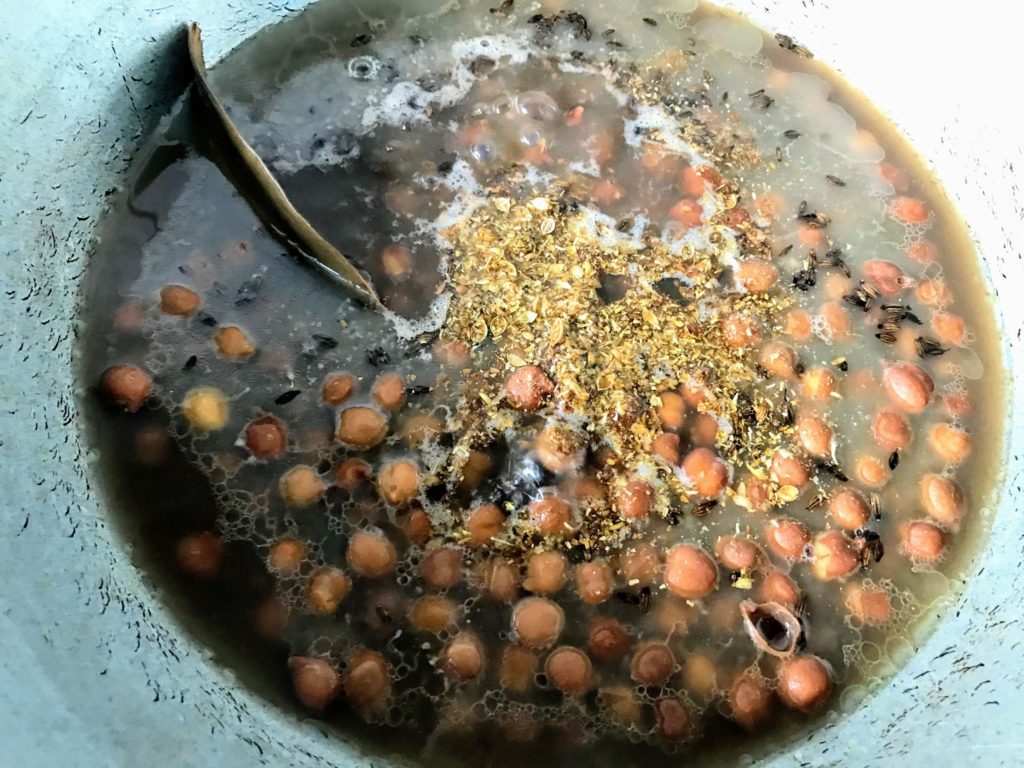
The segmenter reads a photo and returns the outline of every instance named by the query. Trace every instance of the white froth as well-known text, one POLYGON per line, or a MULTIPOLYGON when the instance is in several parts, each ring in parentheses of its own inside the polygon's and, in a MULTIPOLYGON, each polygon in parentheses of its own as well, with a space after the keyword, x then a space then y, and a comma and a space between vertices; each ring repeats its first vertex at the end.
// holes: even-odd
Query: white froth
POLYGON ((420 318, 408 318, 386 309, 382 312, 398 338, 403 341, 410 341, 421 334, 439 329, 445 321, 451 300, 450 294, 446 292, 435 297, 425 315, 420 318))
POLYGON ((515 36, 507 35, 489 35, 452 42, 448 57, 438 52, 438 59, 450 58, 452 62, 452 80, 433 92, 428 92, 415 82, 403 81, 396 83, 374 104, 369 105, 363 112, 362 125, 367 129, 383 124, 397 125, 428 122, 427 107, 444 108, 457 104, 467 96, 478 78, 470 70, 473 60, 484 56, 507 65, 523 64, 528 56, 527 39, 524 33, 515 36))
POLYGON ((694 28, 698 37, 712 44, 720 47, 739 57, 748 58, 757 55, 761 50, 764 39, 762 33, 754 27, 729 19, 720 17, 713 17, 698 22, 694 28))

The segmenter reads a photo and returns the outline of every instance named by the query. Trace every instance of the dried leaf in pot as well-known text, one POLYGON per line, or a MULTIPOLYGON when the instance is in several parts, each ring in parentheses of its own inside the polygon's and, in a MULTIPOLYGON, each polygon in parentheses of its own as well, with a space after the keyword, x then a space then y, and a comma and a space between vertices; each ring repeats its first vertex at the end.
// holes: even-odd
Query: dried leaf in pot
POLYGON ((778 602, 756 603, 750 600, 745 600, 740 605, 744 626, 754 645, 761 651, 780 658, 788 657, 797 651, 803 635, 803 629, 800 621, 790 609, 778 602))
POLYGON ((219 150, 223 156, 217 165, 247 200, 271 233, 317 266, 349 294, 374 310, 384 309, 374 288, 364 275, 336 248, 321 235, 293 205, 276 179, 255 151, 242 136, 208 82, 199 25, 192 21, 188 28, 188 53, 198 85, 208 104, 213 120, 211 124, 219 150))

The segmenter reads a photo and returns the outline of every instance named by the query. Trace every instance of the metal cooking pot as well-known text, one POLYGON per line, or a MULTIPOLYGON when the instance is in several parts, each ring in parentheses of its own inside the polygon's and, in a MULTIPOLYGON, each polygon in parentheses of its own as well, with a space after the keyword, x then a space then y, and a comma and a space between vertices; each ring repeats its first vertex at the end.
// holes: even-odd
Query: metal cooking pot
MULTIPOLYGON (((79 398, 83 392, 73 369, 81 279, 88 266, 92 231, 136 148, 187 83, 182 52, 183 21, 201 20, 211 63, 262 26, 295 12, 302 2, 164 0, 0 0, 4 23, 0 39, 0 221, 0 473, 4 507, 0 519, 0 766, 382 766, 390 763, 275 707, 237 682, 180 623, 133 563, 127 542, 107 521, 105 496, 80 433, 79 398)), ((899 124, 942 179, 977 241, 1002 328, 1005 364, 1023 352, 1024 198, 1017 175, 1024 166, 1018 102, 1008 74, 1020 70, 1016 56, 1024 11, 994 0, 948 10, 920 0, 840 0, 800 3, 789 0, 725 0, 767 28, 788 33, 838 68, 899 124)), ((965 572, 966 591, 948 605, 942 622, 895 679, 848 714, 763 764, 867 766, 887 759, 915 765, 1020 765, 1024 719, 1024 663, 1021 641, 1024 592, 1019 574, 1024 538, 1019 521, 1024 422, 1009 427, 1003 489, 985 554, 965 572)), ((651 8, 644 0, 622 0, 624 14, 651 8)), ((1024 389, 1013 388, 1011 413, 1022 412, 1024 389)), ((692 0, 662 0, 665 7, 689 5, 692 0)), ((364 2, 375 9, 403 1, 364 2)))

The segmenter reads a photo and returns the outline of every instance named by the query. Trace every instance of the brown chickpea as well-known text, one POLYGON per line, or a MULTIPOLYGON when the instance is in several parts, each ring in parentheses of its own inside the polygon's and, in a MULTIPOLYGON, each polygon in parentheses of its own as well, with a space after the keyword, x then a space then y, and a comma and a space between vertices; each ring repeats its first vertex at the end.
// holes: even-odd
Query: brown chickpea
POLYGON ((246 447, 255 458, 263 460, 280 457, 287 451, 287 433, 284 424, 276 417, 267 415, 255 419, 247 424, 244 431, 244 442, 246 447))
POLYGON ((621 551, 618 557, 618 573, 621 579, 628 585, 652 585, 656 583, 661 569, 661 547, 648 543, 637 543, 629 546, 621 551))
POLYGON ((742 614, 740 610, 740 604, 742 600, 742 595, 738 589, 729 589, 710 598, 706 610, 707 621, 712 630, 723 636, 734 634, 740 627, 742 622, 742 614))
POLYGON ((577 589, 581 601, 586 604, 595 605, 607 601, 611 595, 614 587, 614 579, 611 567, 605 561, 595 561, 578 565, 575 572, 577 589))
POLYGON ((704 384, 697 380, 689 380, 679 385, 679 391, 688 407, 697 408, 708 399, 708 391, 704 384))
POLYGON ((545 663, 545 672, 549 681, 554 688, 566 695, 577 696, 584 694, 591 686, 592 674, 592 665, 587 655, 578 649, 568 646, 562 646, 552 651, 545 663))
POLYGON ((160 290, 160 309, 165 314, 176 316, 185 316, 193 314, 201 306, 201 300, 199 294, 185 286, 177 285, 168 285, 160 290))
POLYGON ((809 472, 801 460, 785 449, 778 449, 772 459, 770 469, 771 478, 781 485, 790 485, 801 488, 809 482, 810 478, 809 472))
POLYGON ((412 255, 408 249, 398 244, 389 244, 382 249, 379 258, 381 267, 386 275, 394 280, 404 280, 412 274, 412 255))
POLYGON ((728 702, 732 719, 748 730, 754 730, 765 721, 770 713, 772 700, 772 694, 760 677, 749 673, 743 673, 737 676, 729 691, 728 702))
POLYGON ((829 342, 841 341, 851 333, 851 323, 849 315, 844 307, 836 301, 830 301, 822 304, 819 310, 819 317, 825 332, 825 336, 829 342))
POLYGON ((145 318, 145 312, 141 304, 136 301, 128 301, 120 306, 116 312, 114 318, 114 327, 119 331, 125 333, 134 333, 140 331, 145 318))
POLYGON ((947 416, 953 418, 965 416, 970 413, 972 409, 970 401, 966 394, 962 394, 952 393, 943 398, 943 409, 947 416))
POLYGON ((274 544, 269 553, 267 560, 268 568, 277 575, 291 575, 298 571, 306 555, 305 545, 300 541, 293 538, 283 538, 274 544))
POLYGON ((699 447, 689 452, 683 461, 682 468, 700 495, 706 498, 717 496, 725 487, 728 480, 728 466, 714 452, 707 448, 699 447))
POLYGON ((845 590, 845 607, 850 614, 857 618, 865 625, 875 627, 885 624, 891 618, 891 605, 889 597, 886 591, 879 587, 867 587, 860 585, 852 585, 845 590))
POLYGON ((540 594, 548 594, 556 592, 564 587, 568 578, 568 561, 562 553, 556 550, 546 550, 531 555, 527 562, 526 577, 522 585, 527 591, 540 594))
POLYGON ((659 394, 660 402, 658 409, 658 416, 664 429, 676 430, 682 428, 685 418, 687 406, 683 396, 676 392, 666 391, 659 394))
POLYGON ((629 729, 639 725, 643 709, 640 701, 631 687, 617 685, 603 688, 599 691, 598 700, 601 707, 614 722, 622 728, 629 729))
POLYGON ((182 570, 191 576, 206 579, 214 578, 219 573, 223 552, 223 544, 219 536, 211 532, 202 532, 183 537, 177 544, 176 553, 178 563, 182 570))
POLYGON ((408 616, 411 625, 418 631, 437 634, 456 623, 457 608, 454 602, 443 596, 435 595, 426 595, 414 601, 409 609, 408 616))
POLYGON ((554 393, 554 384, 544 371, 533 365, 528 365, 516 369, 506 380, 505 392, 507 401, 515 408, 522 411, 534 411, 541 407, 544 402, 554 393))
POLYGON ((371 393, 374 400, 380 407, 387 411, 392 412, 398 411, 404 404, 406 400, 405 383, 404 379, 396 374, 384 374, 377 379, 373 386, 371 393))
POLYGON ((788 560, 794 560, 803 556, 806 548, 810 542, 810 534, 807 528, 800 522, 790 518, 779 518, 769 521, 765 528, 764 537, 766 544, 773 553, 788 560))
POLYGON ((497 558, 481 563, 477 570, 477 579, 488 595, 495 600, 510 602, 519 594, 518 570, 505 559, 497 558))
POLYGON ((932 427, 928 436, 929 444, 933 451, 941 460, 953 464, 960 464, 971 453, 971 440, 967 432, 948 424, 939 423, 932 427))
POLYGON ((663 686, 675 672, 676 660, 670 648, 665 643, 649 642, 639 646, 634 653, 630 665, 632 679, 641 685, 650 686, 663 686))
POLYGON ((104 372, 101 379, 101 387, 107 399, 114 404, 131 413, 137 412, 147 400, 152 390, 152 378, 138 366, 127 364, 110 367, 104 372))
POLYGON ((651 453, 662 460, 671 465, 678 465, 681 460, 680 439, 678 434, 666 432, 661 434, 652 442, 651 453))
POLYGON ((341 569, 330 567, 317 570, 310 578, 306 592, 306 603, 312 612, 322 615, 333 615, 350 590, 351 582, 348 576, 341 569))
POLYGON ((419 489, 419 477, 418 468, 415 462, 408 460, 398 460, 385 465, 380 471, 377 482, 378 491, 387 503, 393 506, 402 506, 409 503, 417 496, 419 489))
POLYGON ((904 326, 895 331, 896 338, 895 342, 891 345, 897 358, 904 360, 913 360, 918 359, 917 348, 917 339, 919 334, 915 327, 908 327, 904 326))
POLYGON ((944 556, 946 547, 946 534, 939 528, 930 522, 922 521, 913 521, 901 525, 898 530, 901 542, 901 551, 914 562, 928 564, 936 562, 944 556))
POLYGON ((675 743, 686 741, 691 735, 692 718, 687 707, 680 699, 673 697, 665 697, 657 700, 654 705, 657 729, 661 737, 667 741, 675 743))
POLYGON ((483 648, 478 638, 471 633, 463 632, 454 637, 441 654, 439 665, 442 671, 453 681, 462 682, 476 678, 482 672, 484 665, 484 657, 483 648))
POLYGON ((802 413, 797 417, 795 426, 798 439, 801 445, 808 454, 820 458, 831 456, 833 445, 833 430, 826 421, 815 415, 808 413, 802 413))
POLYGON ((408 418, 403 424, 399 434, 408 445, 415 447, 421 446, 428 441, 436 440, 443 432, 443 426, 439 420, 428 413, 419 413, 408 418))
POLYGON ((878 380, 872 370, 866 368, 862 368, 848 373, 845 378, 845 384, 847 392, 852 396, 864 399, 875 399, 877 395, 879 384, 878 380))
POLYGON ((801 386, 804 395, 813 400, 828 400, 837 390, 837 381, 835 375, 826 367, 815 367, 805 371, 801 378, 801 386))
POLYGON ((544 536, 561 537, 571 530, 572 511, 568 503, 562 499, 554 496, 550 496, 530 502, 528 509, 530 521, 544 536))
POLYGON ((435 359, 441 364, 450 367, 459 367, 464 365, 468 362, 470 355, 470 348, 464 341, 454 340, 453 341, 441 342, 435 346, 432 353, 435 359))
POLYGON ((166 428, 158 425, 145 425, 135 433, 133 444, 136 460, 148 467, 155 467, 164 463, 170 457, 172 442, 166 428))
POLYGON ((839 490, 832 495, 829 502, 829 513, 837 525, 848 530, 854 530, 865 527, 870 519, 870 511, 868 503, 858 491, 851 489, 845 488, 839 490))
POLYGON ((493 470, 494 466, 493 459, 488 452, 477 450, 471 450, 461 469, 461 477, 457 488, 462 492, 475 490, 493 470))
POLYGON ((739 261, 734 271, 737 284, 744 290, 751 293, 765 293, 778 281, 779 275, 778 269, 769 262, 756 259, 749 259, 739 261))
POLYGON ((330 407, 334 407, 340 405, 349 399, 353 393, 356 385, 355 377, 347 373, 332 373, 325 378, 321 390, 321 398, 324 404, 330 407))
MULTIPOLYGON (((939 256, 939 247, 930 240, 916 240, 904 249, 909 257, 920 264, 932 264, 939 256)), ((925 280, 921 285, 934 282, 938 282, 942 285, 946 285, 939 281, 925 280)), ((918 292, 918 297, 925 301, 919 287, 918 292)), ((906 184, 904 184, 902 192, 906 189, 906 184)))
POLYGON ((281 640, 291 616, 287 607, 277 597, 270 597, 259 604, 255 612, 254 622, 256 630, 261 637, 268 640, 281 640))
POLYGON ((335 469, 335 483, 340 487, 348 491, 353 491, 365 482, 373 477, 373 470, 371 465, 364 460, 356 458, 347 458, 335 469))
POLYGON ((683 661, 682 672, 683 684, 688 691, 704 701, 710 700, 714 695, 717 688, 717 669, 714 661, 708 656, 702 653, 692 653, 683 661))
POLYGON ((465 525, 469 538, 467 543, 471 546, 482 546, 491 542, 495 537, 503 531, 505 523, 505 516, 496 505, 488 503, 480 505, 474 508, 466 519, 465 525))
POLYGON ((760 551, 756 543, 749 539, 739 536, 732 535, 720 537, 715 544, 715 553, 722 565, 731 570, 740 571, 750 571, 754 569, 760 558, 760 551))
POLYGON ((737 490, 743 492, 734 498, 742 499, 741 505, 750 512, 765 512, 771 505, 771 488, 768 480, 755 477, 751 474, 747 474, 737 486, 737 490))
POLYGON ((908 413, 919 413, 925 410, 929 403, 934 389, 934 383, 931 377, 921 368, 915 364, 903 362, 887 367, 883 373, 882 380, 891 401, 901 410, 908 413))
POLYGON ((795 376, 795 370, 797 363, 797 355, 791 347, 781 342, 770 342, 762 348, 759 357, 759 362, 773 377, 786 380, 791 379, 795 376))
POLYGON ((362 530, 354 532, 349 540, 346 555, 346 559, 351 569, 356 573, 362 576, 373 578, 384 576, 392 572, 396 566, 397 556, 394 546, 382 533, 362 530))
POLYGON ((936 337, 941 343, 957 346, 963 345, 966 336, 966 327, 963 319, 957 315, 946 312, 932 312, 931 325, 936 337))
POLYGON ((800 309, 792 309, 787 314, 784 321, 784 328, 783 333, 798 341, 807 341, 811 336, 813 332, 813 328, 810 316, 808 313, 800 309))
POLYGON ((887 451, 901 451, 908 447, 912 439, 912 434, 910 426, 906 419, 897 411, 890 409, 881 409, 874 414, 871 428, 873 437, 879 446, 887 451))
POLYGON ((863 266, 865 279, 878 289, 883 296, 892 297, 899 296, 910 283, 908 278, 900 267, 891 262, 883 260, 870 260, 865 262, 863 266))
POLYGON ((690 430, 690 438, 692 443, 698 446, 713 447, 716 442, 719 430, 719 425, 716 419, 708 413, 697 413, 693 418, 690 430))
POLYGON ((431 588, 438 589, 449 589, 457 585, 462 580, 462 554, 459 550, 452 547, 441 547, 427 554, 420 565, 420 573, 426 585, 431 588))
POLYGON ((529 597, 521 600, 514 606, 512 614, 512 628, 520 643, 527 647, 537 649, 547 648, 556 642, 562 631, 565 619, 562 609, 555 603, 545 598, 537 597, 529 597))
POLYGON ((623 658, 628 651, 631 644, 631 638, 622 623, 615 618, 603 617, 592 621, 589 628, 587 647, 588 652, 597 660, 603 662, 612 662, 623 658))
POLYGON ((655 624, 661 631, 668 635, 687 632, 700 618, 700 609, 691 600, 679 598, 673 594, 664 594, 655 603, 652 611, 655 624))
POLYGON ((775 602, 791 608, 797 605, 801 596, 800 591, 795 582, 790 577, 778 570, 773 569, 761 578, 759 593, 762 602, 775 602))
POLYGON ((363 406, 347 407, 340 412, 338 419, 337 438, 344 444, 356 449, 368 449, 382 442, 387 434, 387 423, 385 419, 379 412, 372 408, 363 406))
POLYGON ((640 478, 634 478, 620 492, 617 497, 617 508, 621 515, 628 519, 641 519, 647 517, 653 506, 655 498, 654 490, 650 483, 640 478))
POLYGON ((593 474, 587 473, 569 479, 564 485, 564 487, 568 495, 580 500, 586 499, 597 500, 604 500, 607 495, 604 484, 593 474))
POLYGON ((855 460, 854 469, 854 475, 859 482, 868 488, 877 489, 884 487, 889 481, 891 473, 886 462, 875 456, 861 455, 855 460))
POLYGON ((922 476, 920 483, 920 497, 922 506, 929 516, 938 522, 954 531, 958 529, 960 521, 967 510, 966 495, 961 485, 955 481, 936 474, 929 473, 922 476))
POLYGON ((748 317, 738 314, 730 314, 724 318, 721 324, 721 329, 727 343, 731 346, 737 348, 753 347, 759 345, 763 339, 760 327, 756 321, 748 317))
POLYGON ((419 546, 424 546, 430 539, 432 535, 432 524, 429 516, 420 506, 416 505, 403 514, 399 519, 403 529, 411 542, 419 546))
POLYGON ((236 359, 247 357, 255 353, 256 349, 252 342, 242 329, 236 326, 227 326, 218 330, 214 337, 215 344, 220 352, 227 357, 236 359))
POLYGON ((857 570, 861 564, 859 556, 849 539, 841 531, 825 531, 816 537, 812 546, 812 571, 818 580, 827 581, 843 578, 857 570))
POLYGON ((384 203, 391 212, 406 217, 413 217, 422 210, 424 202, 416 190, 409 186, 401 184, 393 184, 384 192, 384 203))
MULTIPOLYGON (((609 165, 618 153, 618 137, 607 130, 593 134, 584 141, 584 146, 593 159, 597 161, 602 167, 609 165)), ((545 0, 544 5, 546 10, 557 13, 564 10, 564 0, 545 0)))
POLYGON ((701 548, 687 544, 681 544, 673 547, 668 551, 663 576, 664 582, 670 591, 682 598, 692 600, 703 598, 716 589, 718 573, 714 562, 701 548))
POLYGON ((365 714, 380 709, 391 696, 391 679, 389 665, 382 655, 374 651, 359 649, 349 655, 342 682, 343 691, 351 707, 358 712, 365 714))
POLYGON ((303 705, 310 709, 323 710, 336 699, 341 690, 341 685, 338 675, 326 660, 312 657, 291 657, 288 663, 296 696, 303 705))
POLYGON ((819 658, 809 655, 798 655, 785 660, 779 668, 777 692, 783 703, 792 708, 808 713, 821 706, 829 697, 832 687, 832 682, 829 670, 819 658))
POLYGON ((563 426, 555 424, 548 424, 538 435, 534 443, 533 450, 539 462, 552 473, 559 474, 578 468, 582 463, 584 458, 585 444, 581 436, 577 433, 563 426))
POLYGON ((539 663, 537 656, 531 651, 518 645, 507 645, 502 654, 499 683, 508 692, 519 694, 527 693, 533 687, 536 673, 539 663))
POLYGON ((314 468, 300 464, 286 472, 280 479, 279 488, 282 497, 287 507, 304 508, 316 502, 324 493, 327 487, 314 468))
POLYGON ((229 419, 229 406, 226 398, 220 390, 212 387, 201 386, 191 389, 186 393, 182 406, 184 415, 191 427, 201 432, 210 432, 222 429, 227 423, 229 419))
POLYGON ((832 300, 839 300, 853 288, 853 282, 843 274, 838 272, 833 272, 826 275, 822 287, 822 292, 825 298, 832 300))
POLYGON ((949 290, 949 286, 941 280, 922 280, 920 285, 917 286, 917 297, 922 303, 926 304, 930 307, 935 307, 945 304, 949 304, 953 299, 953 292, 949 290))

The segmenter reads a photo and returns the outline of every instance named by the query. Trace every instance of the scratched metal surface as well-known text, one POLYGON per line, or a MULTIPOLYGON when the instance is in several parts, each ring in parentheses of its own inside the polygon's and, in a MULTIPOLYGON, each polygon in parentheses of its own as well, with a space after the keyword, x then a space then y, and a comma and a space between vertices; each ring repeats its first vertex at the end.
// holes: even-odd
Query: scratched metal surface
MULTIPOLYGON (((0 0, 0 73, 0 393, 0 564, 0 766, 329 766, 386 765, 311 724, 280 713, 233 681, 181 627, 130 563, 123 542, 107 521, 80 437, 74 363, 75 311, 92 228, 137 146, 182 87, 180 22, 193 16, 204 22, 211 61, 266 23, 292 12, 301 2, 181 0, 76 0, 0 0)), ((975 0, 973 14, 945 14, 921 0, 729 1, 765 26, 793 34, 840 70, 896 120, 943 180, 979 243, 1000 313, 1007 362, 1023 344, 1024 302, 1017 299, 1024 285, 1024 196, 1016 178, 1024 160, 1015 99, 995 97, 1016 69, 1014 31, 1022 20, 996 0, 975 0), (970 57, 947 56, 945 45, 958 40, 975 40, 970 57), (890 61, 904 62, 900 72, 889 70, 890 61)), ((991 766, 1018 765, 1024 742, 1024 666, 1021 639, 1024 593, 1019 575, 1024 547, 1021 474, 1024 425, 1016 420, 1009 431, 1004 495, 982 566, 942 624, 899 675, 865 706, 770 761, 771 766, 869 766, 897 759, 901 765, 952 766, 975 760, 991 766)), ((1024 392, 1014 388, 1012 414, 1022 413, 1024 392)))

